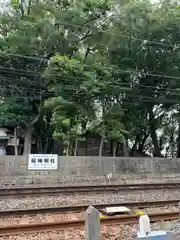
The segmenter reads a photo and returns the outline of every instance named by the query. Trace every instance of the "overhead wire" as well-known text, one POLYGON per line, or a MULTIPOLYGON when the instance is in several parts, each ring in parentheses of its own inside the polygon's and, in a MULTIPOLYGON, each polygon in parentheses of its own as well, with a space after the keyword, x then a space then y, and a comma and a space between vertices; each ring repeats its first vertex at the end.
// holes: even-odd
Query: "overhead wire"
MULTIPOLYGON (((105 30, 99 29, 93 29, 92 31, 96 32, 105 33, 107 34, 121 36, 123 38, 128 38, 128 39, 141 41, 145 43, 153 43, 153 44, 162 46, 174 48, 179 49, 180 47, 176 45, 168 44, 165 43, 152 40, 144 39, 136 37, 126 35, 115 32, 109 32, 105 30)), ((41 61, 43 60, 48 61, 49 59, 49 58, 42 56, 38 56, 24 55, 16 53, 0 52, 0 54, 2 54, 6 56, 12 56, 24 58, 29 59, 39 60, 41 61)), ((75 27, 81 28, 83 29, 85 25, 83 26, 72 23, 67 22, 63 21, 58 21, 58 23, 62 23, 61 24, 70 26, 75 27)), ((161 40, 164 41, 164 39, 161 40)))
MULTIPOLYGON (((180 47, 176 45, 169 44, 165 44, 165 43, 152 40, 144 39, 136 37, 134 37, 118 33, 109 32, 105 30, 99 29, 94 29, 91 31, 105 33, 107 34, 121 36, 123 38, 128 38, 128 39, 141 41, 145 43, 152 43, 156 45, 159 45, 163 46, 168 47, 179 49, 180 47)), ((25 58, 29 59, 40 60, 40 61, 44 60, 48 61, 49 59, 49 58, 41 56, 34 56, 18 54, 16 53, 0 52, 0 53, 5 55, 6 56, 12 56, 25 58)), ((85 25, 83 26, 72 23, 64 22, 66 21, 58 21, 58 23, 62 23, 61 24, 70 26, 75 27, 81 28, 83 29, 85 25)))
MULTIPOLYGON (((141 92, 146 89, 152 89, 152 90, 160 92, 160 91, 165 90, 164 94, 168 94, 169 97, 171 95, 175 96, 175 95, 179 96, 178 92, 180 91, 180 88, 175 89, 173 88, 158 86, 146 85, 138 84, 138 83, 133 85, 133 82, 132 85, 128 83, 121 83, 117 84, 107 84, 104 86, 108 87, 112 87, 117 89, 117 87, 121 88, 125 88, 121 90, 125 93, 129 92, 127 91, 130 90, 140 90, 141 92), (166 91, 170 91, 169 93, 166 91)), ((42 91, 49 94, 57 93, 57 91, 55 92, 51 91, 53 90, 48 90, 42 89, 42 86, 38 86, 40 87, 38 88, 34 86, 30 88, 30 87, 28 88, 23 86, 23 87, 18 85, 17 88, 22 89, 27 89, 31 91, 42 91)), ((11 88, 15 82, 17 84, 26 83, 28 82, 23 79, 3 78, 1 79, 0 77, 0 80, 7 81, 11 88), (12 86, 11 85, 12 83, 12 86)), ((64 90, 71 90, 78 91, 81 89, 63 85, 64 90)), ((29 83, 32 84, 40 84, 42 83, 43 85, 45 84, 44 82, 40 82, 30 80, 29 83)), ((65 76, 60 80, 64 80, 67 78, 67 81, 69 78, 72 79, 77 77, 65 77, 65 76)), ((120 88, 118 92, 122 93, 120 88)), ((164 93, 162 92, 161 92, 162 94, 164 93)), ((98 88, 98 85, 97 86, 98 88)))
MULTIPOLYGON (((93 29, 93 31, 98 32, 109 33, 107 34, 117 35, 122 37, 131 39, 148 42, 155 44, 164 46, 169 47, 174 47, 178 48, 180 47, 170 44, 166 44, 162 42, 153 41, 151 40, 145 39, 129 36, 123 35, 118 33, 108 32, 104 30, 100 29, 93 29)), ((16 57, 20 57, 29 59, 40 60, 44 60, 48 61, 49 59, 45 57, 41 56, 35 56, 25 55, 14 53, 0 52, 1 53, 5 55, 11 55, 16 57)), ((157 74, 149 73, 145 73, 146 75, 158 77, 171 78, 176 79, 180 79, 179 77, 174 76, 170 76, 157 74)), ((85 25, 78 25, 76 24, 63 21, 58 21, 58 22, 69 26, 81 28, 83 29, 85 25)), ((36 71, 35 73, 27 70, 10 68, 10 70, 16 70, 25 72, 29 72, 31 74, 36 75, 37 73, 36 71)), ((129 72, 133 72, 131 69, 131 71, 122 69, 119 71, 129 72)), ((102 66, 99 68, 104 69, 111 69, 112 71, 112 68, 106 68, 108 67, 102 68, 102 66)), ((84 64, 82 65, 90 67, 90 65, 86 65, 84 64)), ((126 4, 123 8, 127 6, 130 4, 126 4)), ((97 67, 97 65, 91 65, 93 68, 93 66, 97 67)), ((1 66, 1 70, 3 67, 4 69, 6 68, 1 66)), ((37 74, 41 74, 40 72, 37 74)), ((137 71, 133 71, 135 72, 137 71)), ((117 72, 117 69, 116 70, 117 72)))
MULTIPOLYGON (((180 101, 176 100, 157 99, 148 99, 150 98, 144 99, 139 99, 136 97, 130 96, 133 98, 129 99, 122 99, 120 106, 124 106, 122 105, 126 104, 135 106, 133 105, 137 104, 150 103, 154 103, 155 105, 162 104, 180 104, 180 101)), ((16 100, 20 99, 27 100, 35 99, 35 96, 28 96, 29 97, 21 96, 17 96, 3 95, 5 96, 1 96, 0 101, 5 101, 9 99, 12 100, 16 100), (31 99, 30 98, 31 97, 31 99)), ((100 97, 97 99, 94 100, 103 100, 106 98, 104 97, 100 97)), ((38 99, 38 96, 36 96, 36 99, 38 99)), ((115 101, 114 103, 116 103, 115 101)), ((113 104, 113 101, 112 102, 113 104)))
MULTIPOLYGON (((107 70, 116 71, 127 73, 134 73, 143 75, 143 74, 148 76, 159 77, 165 78, 172 79, 180 80, 180 77, 168 75, 157 74, 145 72, 143 72, 143 69, 138 71, 134 69, 132 70, 127 70, 118 68, 106 67, 98 66, 95 64, 91 65, 85 64, 81 64, 87 67, 97 68, 103 70, 107 70)), ((34 76, 38 76, 44 73, 42 72, 35 72, 23 69, 11 68, 4 67, 0 65, 0 70, 7 73, 23 74, 25 73, 34 76)), ((81 77, 77 76, 76 78, 84 80, 87 80, 87 78, 83 77, 81 77)), ((57 74, 52 74, 54 73, 51 74, 52 76, 63 77, 57 74)), ((72 76, 62 76, 66 78, 72 78, 72 76)))
MULTIPOLYGON (((150 42, 148 43, 152 43, 158 45, 169 47, 176 48, 174 47, 179 48, 180 48, 180 47, 170 44, 166 44, 162 42, 152 41, 154 40, 143 39, 136 37, 134 37, 122 34, 115 32, 116 33, 110 32, 105 31, 107 30, 98 29, 94 29, 91 31, 105 33, 111 35, 120 36, 124 38, 128 38, 128 39, 141 41, 146 43, 150 42)), ((79 25, 71 23, 70 23, 63 21, 58 21, 58 23, 62 23, 62 24, 74 27, 83 28, 85 27, 80 25, 79 25)))
MULTIPOLYGON (((151 89, 155 91, 160 91, 164 90, 166 91, 170 91, 170 93, 164 92, 167 94, 174 95, 179 92, 180 92, 180 87, 175 89, 175 88, 164 87, 160 86, 138 84, 138 83, 133 85, 133 83, 126 83, 112 84, 108 84, 105 82, 106 85, 104 86, 109 87, 115 87, 117 90, 117 87, 121 88, 125 88, 123 89, 122 90, 125 93, 127 92, 125 91, 132 90, 138 90, 142 91, 145 89, 151 89)), ((25 83, 27 82, 23 79, 3 78, 1 80, 1 75, 0 77, 0 81, 2 80, 6 81, 7 79, 10 88, 12 82, 12 88, 14 83, 18 84, 25 83)), ((34 86, 30 88, 29 86, 28 88, 23 86, 23 87, 18 85, 17 88, 22 89, 29 89, 30 91, 34 90, 35 91, 41 91, 46 90, 41 87, 41 86, 38 88, 34 86)), ((62 85, 63 89, 66 90, 72 90, 77 91, 81 90, 80 88, 76 88, 68 86, 62 85)), ((58 93, 56 92, 58 91, 54 92, 50 89, 48 91, 48 89, 44 92, 54 93, 58 93)), ((37 81, 31 81, 30 79, 30 83, 32 83, 37 84, 37 81)), ((43 82, 38 82, 39 84, 46 84, 43 82)), ((64 80, 64 77, 62 77, 61 80, 64 80)), ((46 88, 45 85, 44 86, 44 88, 46 88)), ((121 91, 121 90, 120 88, 119 91, 121 91)), ((68 81, 68 76, 67 79, 68 81)), ((77 77, 72 77, 75 78, 77 77)), ((72 79, 71 77, 70 79, 72 79)), ((97 86, 98 88, 98 85, 97 86)))
MULTIPOLYGON (((122 101, 126 101, 128 98, 128 101, 135 98, 139 101, 151 100, 151 102, 156 102, 160 101, 162 102, 166 101, 167 102, 172 102, 177 103, 180 101, 176 100, 168 99, 167 101, 163 98, 166 97, 170 97, 175 96, 180 98, 180 94, 163 92, 157 93, 155 94, 157 95, 151 96, 144 95, 143 96, 142 91, 140 95, 127 92, 125 93, 124 90, 120 91, 119 92, 120 95, 121 93, 122 101), (124 93, 124 97, 123 95, 124 93)), ((35 91, 36 94, 43 94, 44 96, 58 97, 72 97, 69 93, 64 92, 58 93, 59 92, 43 91, 44 90, 41 91, 38 89, 33 90, 25 87, 19 88, 21 87, 17 88, 20 90, 24 90, 23 94, 24 93, 32 93, 35 91), (52 94, 56 94, 53 96, 52 95, 52 94)), ((32 97, 36 97, 40 95, 32 96, 16 96, 16 94, 15 93, 13 97, 12 94, 7 94, 6 92, 2 92, 2 96, 5 97, 23 98, 32 97)), ((95 95, 94 98, 94 100, 110 99, 114 97, 112 96, 107 96, 109 95, 103 96, 99 95, 95 95)), ((86 93, 77 92, 77 94, 72 96, 75 97, 77 100, 77 98, 81 99, 84 97, 88 98, 87 97, 86 93)), ((74 90, 73 88, 69 88, 70 91, 74 90)), ((78 91, 78 89, 77 89, 74 91, 78 91)))
MULTIPOLYGON (((160 42, 148 40, 130 36, 122 35, 123 34, 109 32, 101 29, 94 29, 91 31, 99 32, 103 32, 107 34, 117 35, 122 37, 136 40, 140 41, 147 42, 163 46, 169 47, 173 47, 180 48, 174 45, 168 44, 167 44, 160 42)), ((43 74, 40 72, 33 72, 28 70, 22 69, 8 68, 1 66, 0 65, 0 70, 6 70, 6 72, 10 71, 11 73, 16 74, 20 74, 21 71, 23 75, 25 73, 34 75, 43 74)), ((2 54, 7 55, 11 55, 16 57, 20 57, 29 59, 40 60, 44 60, 48 61, 49 59, 44 57, 38 56, 34 56, 24 55, 13 53, 1 52, 2 54)), ((91 67, 95 67, 100 69, 109 70, 113 70, 117 71, 130 73, 134 73, 138 74, 138 72, 134 70, 128 70, 116 68, 102 67, 103 66, 91 65, 83 64, 84 66, 91 67)), ((159 74, 147 73, 143 72, 145 73, 140 73, 150 76, 159 77, 171 79, 180 79, 180 77, 175 76, 163 75, 159 74)), ((81 28, 85 28, 83 26, 71 23, 61 21, 58 23, 61 23, 65 25, 81 28)), ((144 85, 141 87, 148 87, 153 88, 150 86, 144 86, 144 85)), ((71 76, 68 76, 67 78, 71 78, 71 76)), ((87 80, 88 79, 82 78, 81 79, 87 80)), ((174 92, 177 89, 173 89, 174 92)), ((64 75, 63 78, 66 78, 64 75)), ((75 77, 78 78, 80 79, 80 77, 75 77)), ((136 86, 139 87, 140 87, 140 85, 136 86)), ((59 75, 55 75, 53 76, 57 76, 59 75)), ((22 79, 19 81, 23 81, 22 79)), ((167 88, 164 89, 168 90, 167 88)))

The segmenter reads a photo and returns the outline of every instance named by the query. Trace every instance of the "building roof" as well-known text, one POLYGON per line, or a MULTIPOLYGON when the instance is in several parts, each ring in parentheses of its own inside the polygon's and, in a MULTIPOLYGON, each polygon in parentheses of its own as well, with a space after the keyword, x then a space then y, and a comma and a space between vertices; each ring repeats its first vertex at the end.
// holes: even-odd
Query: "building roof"
POLYGON ((7 136, 0 136, 0 139, 6 140, 7 138, 7 140, 11 138, 7 136))

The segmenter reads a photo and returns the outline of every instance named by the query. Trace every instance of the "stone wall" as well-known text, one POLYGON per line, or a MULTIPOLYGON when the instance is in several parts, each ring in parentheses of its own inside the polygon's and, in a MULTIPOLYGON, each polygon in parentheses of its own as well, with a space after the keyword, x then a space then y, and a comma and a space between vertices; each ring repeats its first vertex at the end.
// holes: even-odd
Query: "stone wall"
POLYGON ((132 158, 118 157, 114 158, 110 157, 101 157, 103 158, 96 157, 92 157, 84 156, 86 157, 79 156, 75 157, 71 156, 59 156, 58 161, 58 170, 48 171, 28 171, 28 161, 25 156, 0 156, 0 174, 1 176, 32 175, 40 174, 42 175, 46 174, 59 175, 76 175, 82 176, 103 175, 107 173, 114 172, 126 174, 130 174, 129 173, 141 175, 141 174, 180 173, 180 159, 153 158, 132 158))
POLYGON ((2 156, 0 159, 0 178, 8 180, 9 179, 17 179, 17 177, 21 179, 29 179, 29 182, 37 182, 37 179, 41 179, 43 178, 50 181, 52 179, 59 179, 80 178, 84 178, 88 179, 99 176, 103 176, 107 173, 113 172, 115 176, 126 176, 127 178, 152 177, 157 177, 169 175, 180 176, 180 159, 151 158, 132 158, 118 157, 120 158, 104 157, 101 158, 97 157, 85 157, 79 156, 75 157, 69 156, 59 156, 58 163, 58 170, 50 171, 28 171, 28 162, 25 156, 2 156))

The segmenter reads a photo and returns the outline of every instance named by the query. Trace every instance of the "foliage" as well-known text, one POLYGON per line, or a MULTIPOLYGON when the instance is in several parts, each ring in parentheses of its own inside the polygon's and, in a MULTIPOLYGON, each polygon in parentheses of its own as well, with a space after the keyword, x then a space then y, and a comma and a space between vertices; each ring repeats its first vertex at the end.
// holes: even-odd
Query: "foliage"
POLYGON ((30 152, 31 138, 36 142, 39 147, 39 152, 51 152, 53 139, 60 141, 65 147, 68 154, 76 154, 79 141, 84 141, 87 132, 93 133, 101 137, 100 155, 102 153, 103 141, 116 143, 128 148, 132 157, 138 152, 161 157, 180 156, 180 105, 180 49, 179 45, 180 33, 179 29, 180 19, 180 9, 177 3, 169 0, 153 3, 149 1, 129 1, 125 3, 107 0, 51 1, 13 0, 4 10, 0 17, 0 81, 1 85, 0 118, 0 125, 19 127, 23 130, 26 144, 25 153, 30 152))

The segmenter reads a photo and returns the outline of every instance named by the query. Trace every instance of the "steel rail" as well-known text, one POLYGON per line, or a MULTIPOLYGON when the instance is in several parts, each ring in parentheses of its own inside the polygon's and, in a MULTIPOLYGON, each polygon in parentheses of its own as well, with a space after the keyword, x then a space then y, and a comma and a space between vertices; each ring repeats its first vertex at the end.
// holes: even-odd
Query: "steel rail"
MULTIPOLYGON (((67 228, 78 227, 83 227, 85 222, 83 221, 85 220, 75 220, 71 221, 67 221, 42 223, 34 224, 18 225, 4 226, 0 226, 0 236, 9 235, 20 234, 30 232, 50 231, 54 230, 58 230, 67 228)), ((135 215, 126 215, 128 216, 114 217, 110 217, 102 219, 101 220, 101 224, 132 224, 137 222, 139 218, 139 216, 135 215)), ((151 222, 162 221, 171 220, 175 220, 179 219, 179 211, 175 212, 165 212, 153 213, 149 214, 149 215, 151 222)))
MULTIPOLYGON (((60 207, 44 208, 24 209, 3 210, 0 211, 0 216, 7 217, 17 216, 28 215, 33 215, 49 213, 60 213, 75 212, 79 212, 86 211, 86 209, 90 206, 88 205, 81 205, 77 206, 64 206, 60 207)), ((163 207, 168 205, 172 205, 176 206, 179 204, 180 200, 168 200, 164 201, 159 201, 139 202, 129 202, 119 203, 99 204, 93 204, 93 206, 99 210, 101 210, 107 207, 112 207, 125 206, 130 208, 134 208, 141 209, 139 208, 159 207, 163 207)))
POLYGON ((122 184, 118 185, 113 184, 109 185, 90 185, 82 186, 84 185, 76 186, 61 186, 41 187, 36 187, 16 188, 6 188, 8 189, 2 188, 0 190, 0 197, 29 197, 43 195, 57 195, 61 193, 65 194, 66 193, 70 194, 75 193, 83 193, 94 192, 121 191, 145 190, 166 189, 175 189, 180 188, 180 182, 174 183, 175 182, 171 183, 163 183, 143 184, 122 184))

